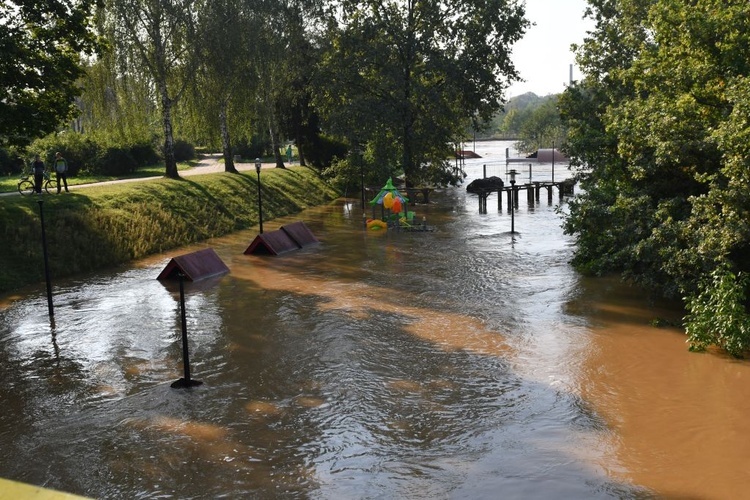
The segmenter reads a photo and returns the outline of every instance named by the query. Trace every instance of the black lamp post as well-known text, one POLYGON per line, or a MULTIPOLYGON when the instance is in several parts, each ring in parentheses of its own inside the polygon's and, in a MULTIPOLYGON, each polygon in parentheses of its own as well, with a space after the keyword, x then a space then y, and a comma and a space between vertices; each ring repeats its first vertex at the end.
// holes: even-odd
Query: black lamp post
POLYGON ((517 172, 514 168, 509 171, 510 178, 511 190, 510 194, 511 196, 511 234, 515 234, 514 225, 515 198, 515 177, 517 172))
POLYGON ((187 327, 185 305, 184 280, 184 274, 180 272, 178 273, 179 281, 180 303, 181 329, 182 331, 182 345, 183 359, 184 377, 179 379, 171 384, 171 388, 187 388, 202 385, 202 381, 192 379, 191 377, 189 356, 187 327))
POLYGON ((261 185, 260 178, 261 166, 262 166, 260 158, 256 158, 255 163, 255 167, 257 175, 258 197, 259 222, 259 230, 260 234, 263 234, 263 221, 262 208, 261 185))

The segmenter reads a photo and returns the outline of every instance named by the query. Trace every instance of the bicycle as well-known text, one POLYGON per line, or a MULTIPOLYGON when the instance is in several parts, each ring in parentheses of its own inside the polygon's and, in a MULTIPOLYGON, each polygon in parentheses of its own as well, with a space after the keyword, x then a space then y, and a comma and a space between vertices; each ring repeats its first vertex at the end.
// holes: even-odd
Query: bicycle
MULTIPOLYGON (((18 184, 18 190, 21 195, 30 195, 35 193, 35 186, 32 174, 28 173, 22 176, 18 184)), ((43 191, 50 195, 50 189, 56 189, 56 188, 48 172, 46 170, 43 174, 42 187, 43 191)))

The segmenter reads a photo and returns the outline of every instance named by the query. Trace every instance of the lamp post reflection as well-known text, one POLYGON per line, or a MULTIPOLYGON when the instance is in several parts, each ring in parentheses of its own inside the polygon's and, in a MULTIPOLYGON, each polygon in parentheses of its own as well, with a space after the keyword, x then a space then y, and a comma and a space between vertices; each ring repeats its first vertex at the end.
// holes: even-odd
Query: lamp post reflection
POLYGON ((515 177, 518 172, 514 169, 509 170, 511 188, 510 192, 511 200, 511 234, 515 234, 514 223, 515 201, 515 177))
POLYGON ((356 158, 359 163, 361 182, 361 202, 363 213, 365 210, 365 181, 364 164, 362 151, 358 147, 355 151, 356 158))
POLYGON ((262 166, 260 158, 256 158, 255 163, 255 167, 257 175, 258 200, 259 224, 259 230, 260 234, 263 234, 263 223, 262 204, 261 185, 260 178, 261 166, 262 166))
POLYGON ((44 265, 45 276, 48 307, 48 313, 50 318, 54 318, 54 312, 51 287, 51 282, 49 268, 49 263, 47 247, 45 225, 44 221, 43 200, 39 199, 38 201, 39 207, 41 227, 42 245, 44 265))

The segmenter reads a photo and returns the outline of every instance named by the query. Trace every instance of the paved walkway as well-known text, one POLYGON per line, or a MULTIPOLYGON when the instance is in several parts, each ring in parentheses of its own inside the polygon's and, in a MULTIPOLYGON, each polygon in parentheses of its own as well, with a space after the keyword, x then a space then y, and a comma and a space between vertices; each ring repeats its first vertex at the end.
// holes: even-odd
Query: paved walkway
MULTIPOLYGON (((219 154, 215 154, 211 155, 207 155, 200 160, 194 167, 179 172, 181 176, 186 176, 213 173, 224 172, 224 167, 223 156, 219 154)), ((235 162, 235 168, 240 171, 255 170, 255 162, 235 162)), ((275 162, 271 163, 263 163, 261 168, 275 168, 275 162)))

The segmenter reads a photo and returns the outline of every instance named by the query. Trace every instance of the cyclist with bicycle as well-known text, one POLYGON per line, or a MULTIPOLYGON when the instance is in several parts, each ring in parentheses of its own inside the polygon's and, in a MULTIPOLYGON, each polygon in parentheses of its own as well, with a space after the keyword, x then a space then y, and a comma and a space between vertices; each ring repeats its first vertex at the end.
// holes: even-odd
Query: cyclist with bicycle
POLYGON ((43 180, 44 178, 45 166, 44 162, 40 159, 40 155, 36 154, 34 160, 32 164, 32 171, 34 178, 34 188, 35 192, 41 194, 43 180))

